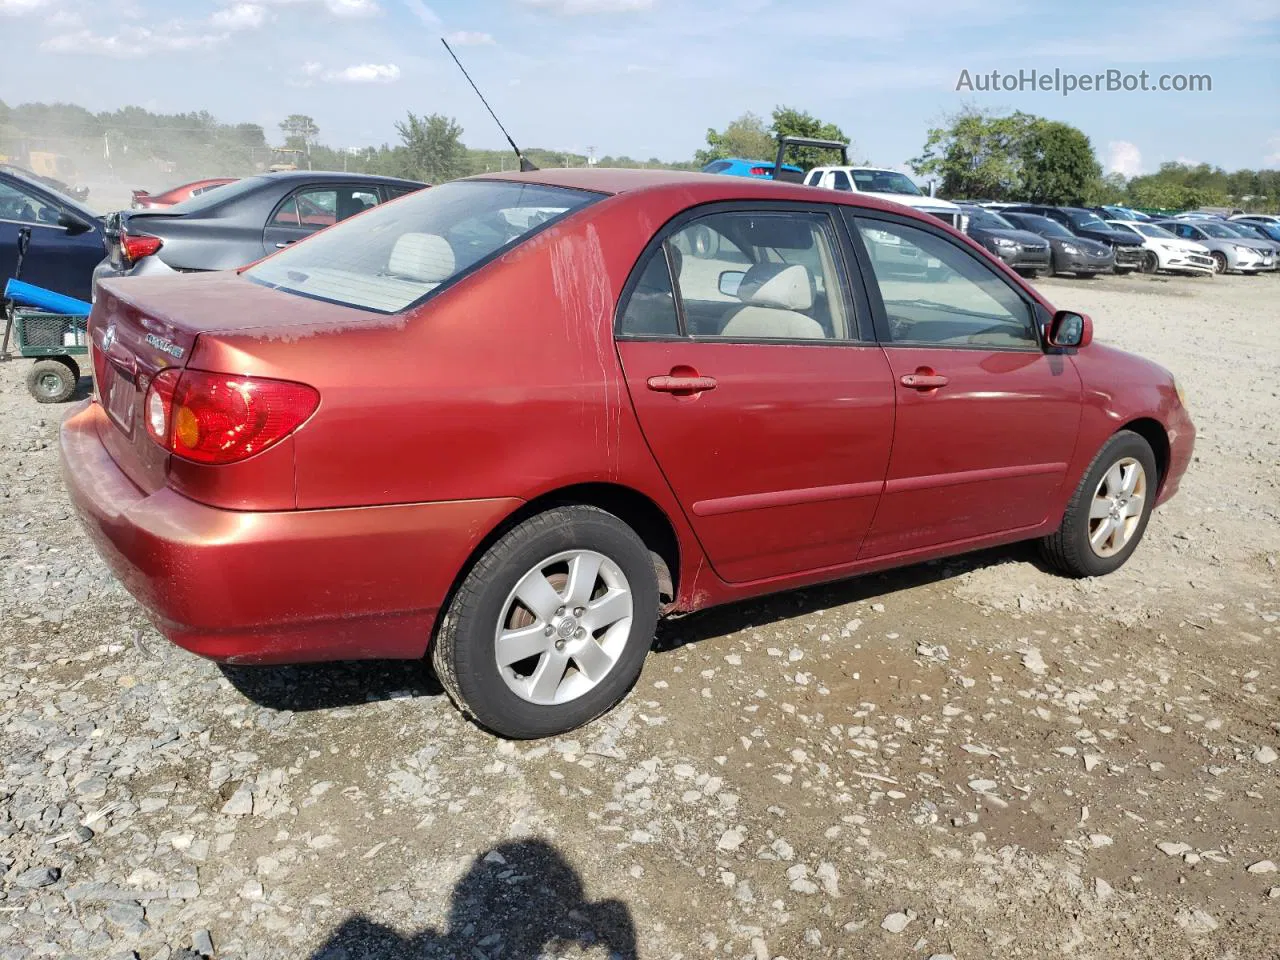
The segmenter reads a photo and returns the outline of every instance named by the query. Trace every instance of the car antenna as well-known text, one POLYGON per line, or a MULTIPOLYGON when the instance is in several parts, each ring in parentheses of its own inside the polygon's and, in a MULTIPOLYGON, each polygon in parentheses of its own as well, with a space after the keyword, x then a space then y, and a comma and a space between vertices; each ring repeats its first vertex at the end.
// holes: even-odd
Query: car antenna
POLYGON ((519 168, 521 172, 535 171, 540 169, 525 157, 481 93, 455 54, 445 38, 441 37, 441 42, 461 71, 507 140, 519 161, 519 168))

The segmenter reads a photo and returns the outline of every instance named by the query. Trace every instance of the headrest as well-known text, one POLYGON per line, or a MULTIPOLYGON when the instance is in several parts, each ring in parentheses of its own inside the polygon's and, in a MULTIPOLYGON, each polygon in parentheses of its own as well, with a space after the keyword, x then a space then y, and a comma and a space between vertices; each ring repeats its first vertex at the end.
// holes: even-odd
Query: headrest
POLYGON ((802 264, 789 265, 770 263, 761 263, 753 266, 747 271, 737 290, 737 296, 745 303, 753 305, 803 311, 811 308, 813 303, 813 285, 808 269, 802 264))
POLYGON ((440 283, 452 276, 456 270, 456 260, 452 248, 446 239, 438 235, 425 233, 406 233, 396 241, 388 260, 388 272, 394 275, 421 282, 440 283))

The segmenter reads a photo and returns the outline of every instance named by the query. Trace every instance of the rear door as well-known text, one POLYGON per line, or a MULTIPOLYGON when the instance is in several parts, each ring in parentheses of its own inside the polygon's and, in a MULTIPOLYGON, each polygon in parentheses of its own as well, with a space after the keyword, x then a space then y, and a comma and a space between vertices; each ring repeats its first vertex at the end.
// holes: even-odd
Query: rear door
POLYGON ((263 248, 266 254, 285 247, 312 234, 380 203, 382 198, 376 185, 343 184, 326 184, 303 186, 293 191, 277 206, 268 219, 263 233, 263 248))
POLYGON ((885 354, 873 340, 864 299, 859 307, 850 293, 841 226, 824 204, 778 204, 750 207, 735 204, 706 208, 676 220, 649 246, 623 295, 617 330, 618 347, 631 395, 644 434, 718 575, 731 582, 754 581, 852 563, 874 515, 888 461, 894 414, 894 395, 885 354))
POLYGON ((1073 363, 1062 354, 1044 352, 1040 339, 1038 306, 978 253, 931 226, 867 210, 849 210, 847 216, 859 250, 878 335, 888 358, 898 402, 894 442, 882 502, 860 554, 867 560, 1034 527, 1045 519, 1072 458, 1080 419, 1081 385, 1073 363), (872 258, 865 253, 887 237, 916 257, 872 258), (938 264, 927 271, 912 270, 911 260, 938 264))

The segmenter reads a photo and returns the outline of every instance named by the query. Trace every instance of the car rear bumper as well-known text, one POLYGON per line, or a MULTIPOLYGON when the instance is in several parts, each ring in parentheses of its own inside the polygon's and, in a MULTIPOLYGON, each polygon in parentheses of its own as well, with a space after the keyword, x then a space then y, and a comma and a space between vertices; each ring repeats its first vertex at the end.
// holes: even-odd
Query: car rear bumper
POLYGON ((63 423, 60 440, 64 480, 74 506, 101 556, 171 641, 192 652, 217 661, 266 664, 368 658, 419 658, 425 653, 436 617, 454 579, 482 537, 521 504, 517 499, 495 499, 308 511, 240 512, 208 507, 165 488, 146 495, 118 467, 99 438, 100 429, 111 429, 101 405, 88 400, 63 423))

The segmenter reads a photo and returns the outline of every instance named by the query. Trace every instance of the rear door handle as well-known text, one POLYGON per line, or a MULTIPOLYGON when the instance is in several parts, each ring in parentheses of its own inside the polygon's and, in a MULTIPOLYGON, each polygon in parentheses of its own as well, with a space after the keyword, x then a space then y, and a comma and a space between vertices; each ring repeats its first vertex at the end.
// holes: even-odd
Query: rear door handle
POLYGON ((658 392, 692 394, 715 389, 718 383, 714 378, 702 376, 684 376, 663 375, 648 378, 647 385, 649 389, 658 392))
POLYGON ((913 389, 922 390, 936 389, 945 386, 949 383, 948 377, 941 375, 916 373, 904 375, 899 379, 902 385, 913 389))
POLYGON ((274 246, 278 249, 282 249, 293 244, 297 242, 296 240, 292 240, 284 242, 277 242, 274 246))

